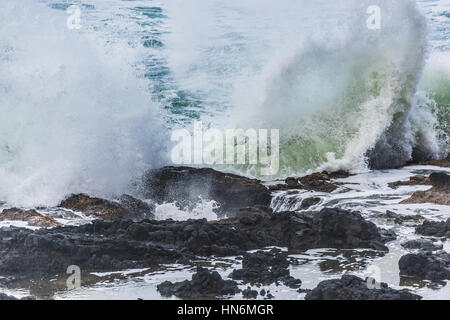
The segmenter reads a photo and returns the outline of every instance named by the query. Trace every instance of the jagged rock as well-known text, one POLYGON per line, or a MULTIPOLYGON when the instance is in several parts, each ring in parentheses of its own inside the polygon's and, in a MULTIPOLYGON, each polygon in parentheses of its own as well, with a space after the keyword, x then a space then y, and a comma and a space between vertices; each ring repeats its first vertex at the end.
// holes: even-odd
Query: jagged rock
POLYGON ((62 201, 59 205, 59 207, 81 212, 89 216, 94 216, 106 220, 128 219, 139 220, 147 218, 153 218, 153 212, 154 208, 142 201, 134 198, 128 195, 123 195, 120 199, 120 203, 90 196, 85 194, 74 194, 62 201))
POLYGON ((235 280, 241 280, 247 283, 255 284, 255 283, 267 285, 280 282, 290 287, 297 288, 301 285, 301 280, 293 278, 290 274, 288 267, 289 267, 289 263, 287 259, 287 254, 278 249, 273 249, 267 252, 263 251, 258 251, 255 253, 246 253, 243 258, 242 269, 235 269, 230 275, 231 278, 235 280))
POLYGON ((397 239, 397 234, 392 229, 388 230, 389 229, 378 228, 379 232, 382 237, 384 242, 388 242, 393 241, 397 239))
POLYGON ((443 189, 434 187, 430 189, 425 191, 417 191, 409 198, 399 203, 404 204, 410 204, 427 203, 431 203, 443 205, 450 205, 450 191, 447 189, 443 189))
POLYGON ((423 175, 419 175, 417 176, 413 176, 408 179, 410 180, 404 181, 399 181, 393 182, 388 184, 388 186, 392 188, 396 188, 400 186, 420 185, 432 185, 432 184, 429 177, 421 176, 423 175))
POLYGON ((302 186, 300 185, 293 187, 288 186, 290 185, 284 184, 277 184, 268 186, 269 191, 292 191, 296 189, 300 190, 301 188, 302 190, 302 186))
POLYGON ((294 189, 302 189, 315 191, 329 193, 334 191, 339 187, 339 183, 333 183, 332 181, 333 179, 346 178, 353 175, 346 171, 340 171, 329 173, 325 171, 323 172, 318 172, 307 175, 299 178, 289 177, 285 180, 285 184, 280 184, 269 186, 270 190, 274 191, 278 191, 294 189))
POLYGON ((270 218, 273 214, 272 210, 269 208, 247 207, 249 208, 242 208, 238 210, 237 211, 235 218, 237 218, 240 224, 247 225, 254 225, 258 223, 263 219, 265 218, 266 219, 270 218))
POLYGON ((297 178, 289 177, 285 179, 285 181, 286 185, 290 188, 295 188, 300 187, 300 184, 297 178))
POLYGON ((312 291, 311 289, 304 289, 300 288, 296 291, 299 293, 303 294, 304 293, 308 293, 312 291))
MULTIPOLYGON (((377 250, 389 251, 383 243, 391 240, 383 237, 376 225, 367 221, 358 213, 335 208, 325 208, 314 214, 308 213, 280 212, 272 215, 266 219, 262 218, 254 223, 246 226, 245 230, 255 239, 262 238, 273 246, 287 247, 291 250, 298 250, 302 251, 314 248, 337 248, 342 249, 369 248, 377 250)), ((234 219, 217 222, 223 224, 235 223, 240 221, 234 219)))
POLYGON ((430 175, 430 180, 433 186, 431 189, 424 191, 417 191, 409 198, 401 202, 403 204, 428 203, 433 203, 443 205, 450 205, 450 176, 445 173, 434 173, 430 175))
POLYGON ((307 190, 311 190, 320 192, 324 192, 328 193, 332 192, 338 188, 339 184, 330 182, 332 179, 336 179, 345 178, 352 176, 353 175, 345 171, 340 171, 329 173, 325 171, 321 173, 315 173, 305 176, 298 178, 303 188, 307 190))
POLYGON ((443 167, 450 167, 450 154, 447 154, 449 155, 445 158, 441 160, 432 160, 424 161, 417 163, 420 165, 427 165, 443 167))
POLYGON ((326 173, 314 173, 309 175, 298 178, 303 188, 307 190, 312 190, 314 191, 330 193, 338 188, 338 186, 329 182, 331 180, 330 176, 326 173))
POLYGON ((392 221, 397 224, 403 224, 409 222, 414 223, 418 223, 425 220, 424 216, 418 215, 408 215, 398 214, 394 212, 387 210, 386 213, 379 214, 378 217, 381 218, 389 220, 387 221, 392 221))
POLYGON ((321 198, 317 197, 311 197, 302 200, 300 208, 301 210, 305 210, 321 202, 321 198))
POLYGON ((129 217, 135 220, 150 219, 154 217, 155 205, 153 204, 149 204, 141 200, 135 198, 129 195, 123 194, 118 200, 122 206, 130 212, 129 217))
POLYGON ((171 296, 173 295, 182 298, 186 298, 195 299, 213 297, 228 295, 233 295, 240 292, 235 281, 229 280, 223 280, 221 276, 215 271, 212 272, 207 269, 198 266, 196 273, 192 277, 191 281, 186 280, 182 282, 173 283, 169 281, 165 281, 157 286, 158 291, 164 296, 171 296))
POLYGON ((149 198, 159 203, 170 202, 197 202, 200 197, 205 200, 213 200, 219 203, 220 207, 216 210, 220 214, 226 214, 231 217, 237 209, 244 207, 251 207, 259 205, 267 207, 270 205, 271 197, 270 190, 263 185, 259 180, 247 178, 232 174, 224 173, 209 168, 171 167, 165 167, 160 169, 151 171, 144 177, 143 184, 142 193, 145 198, 149 198))
POLYGON ((433 251, 440 250, 444 247, 441 245, 435 245, 431 240, 425 239, 420 239, 416 240, 411 240, 401 244, 401 246, 407 249, 417 249, 427 251, 433 251))
MULTIPOLYGON (((369 248, 383 250, 388 250, 383 244, 384 240, 375 224, 367 221, 358 213, 334 208, 326 208, 313 215, 311 223, 311 229, 302 230, 299 227, 296 232, 292 236, 291 241, 293 249, 304 247, 307 242, 307 247, 312 248, 322 248, 327 247, 347 249, 356 248, 369 248)), ((301 218, 295 222, 302 224, 306 221, 301 218)))
POLYGON ((45 227, 47 228, 59 226, 61 224, 52 218, 39 213, 34 210, 25 210, 17 208, 7 209, 3 210, 0 214, 0 221, 4 221, 8 220, 15 221, 22 221, 27 222, 28 226, 39 227, 45 227))
POLYGON ((443 188, 450 188, 450 175, 440 172, 434 172, 436 173, 432 173, 429 178, 431 182, 431 183, 434 187, 443 188))
POLYGON ((336 279, 321 281, 318 286, 306 294, 305 300, 421 300, 420 296, 411 293, 406 290, 396 290, 388 287, 387 283, 380 283, 380 289, 373 288, 369 288, 367 281, 352 275, 343 275, 341 279, 336 279))
POLYGON ((432 221, 427 221, 423 222, 423 224, 417 227, 416 228, 416 233, 422 235, 426 236, 443 237, 450 238, 450 218, 445 221, 438 222, 432 221))
POLYGON ((441 251, 436 253, 428 252, 422 252, 415 254, 408 254, 401 257, 399 261, 400 275, 429 280, 433 281, 450 280, 450 254, 441 251))
POLYGON ((233 256, 242 255, 247 251, 271 246, 286 247, 292 250, 306 250, 316 248, 340 248, 344 249, 369 248, 387 251, 383 243, 384 239, 374 224, 366 221, 357 213, 332 208, 310 215, 291 212, 272 214, 265 212, 249 221, 241 222, 239 217, 213 222, 202 220, 174 221, 144 220, 138 223, 128 220, 107 221, 97 220, 90 224, 79 226, 67 226, 50 229, 33 230, 18 228, 0 228, 0 274, 21 277, 65 273, 68 265, 78 265, 84 271, 110 271, 153 266, 164 263, 183 263, 199 256, 233 256))
POLYGON ((252 290, 249 286, 248 288, 242 291, 242 294, 243 298, 250 299, 256 299, 258 295, 258 292, 256 290, 252 290))

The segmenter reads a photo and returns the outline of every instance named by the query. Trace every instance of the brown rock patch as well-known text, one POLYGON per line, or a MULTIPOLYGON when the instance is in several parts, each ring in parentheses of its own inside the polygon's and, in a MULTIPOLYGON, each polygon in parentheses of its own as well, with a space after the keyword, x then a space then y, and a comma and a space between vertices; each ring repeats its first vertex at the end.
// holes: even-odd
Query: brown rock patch
POLYGON ((15 208, 9 209, 4 209, 0 215, 0 221, 4 221, 8 220, 15 221, 23 221, 28 223, 28 225, 36 227, 55 227, 61 225, 54 219, 41 214, 34 210, 26 210, 15 208))

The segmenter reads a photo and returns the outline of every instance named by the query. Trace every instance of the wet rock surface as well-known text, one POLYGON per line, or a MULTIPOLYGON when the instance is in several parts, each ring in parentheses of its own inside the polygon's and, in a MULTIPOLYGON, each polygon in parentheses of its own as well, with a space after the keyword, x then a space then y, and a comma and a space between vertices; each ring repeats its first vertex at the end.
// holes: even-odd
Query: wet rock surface
POLYGON ((101 219, 108 220, 128 219, 139 220, 147 218, 153 218, 154 207, 153 207, 142 201, 134 198, 128 195, 122 195, 117 202, 89 196, 85 194, 74 194, 62 201, 59 205, 59 207, 76 211, 82 212, 88 216, 94 216, 101 219))
POLYGON ((333 179, 346 178, 352 175, 345 171, 339 171, 332 173, 325 172, 319 173, 315 173, 305 176, 299 178, 299 181, 304 189, 309 190, 328 193, 335 191, 339 186, 339 184, 333 183, 331 180, 333 179))
POLYGON ((249 286, 247 289, 243 290, 242 295, 244 298, 249 299, 256 299, 258 295, 258 291, 254 290, 252 290, 249 286))
POLYGON ((396 290, 388 287, 387 283, 380 283, 378 288, 369 288, 367 280, 364 280, 358 277, 351 275, 343 275, 341 279, 326 280, 319 283, 319 285, 311 291, 306 294, 305 300, 421 300, 420 296, 411 293, 406 290, 396 290))
POLYGON ((219 203, 220 207, 216 212, 232 216, 237 209, 244 207, 259 206, 269 207, 271 199, 270 190, 263 185, 259 180, 247 178, 232 174, 224 173, 209 168, 171 167, 165 167, 160 169, 151 171, 147 174, 143 180, 143 187, 141 191, 144 197, 154 200, 159 203, 170 202, 197 202, 200 197, 205 200, 213 200, 219 203))
POLYGON ((137 199, 129 195, 125 194, 120 196, 118 200, 121 206, 122 206, 128 211, 128 215, 126 215, 126 218, 131 219, 135 221, 139 221, 145 219, 150 219, 154 218, 155 204, 152 203, 150 204, 139 199, 137 199))
POLYGON ((433 186, 431 189, 424 191, 415 191, 411 197, 401 202, 403 204, 426 203, 431 203, 443 205, 450 205, 450 175, 443 173, 432 173, 429 178, 433 186))
POLYGON ((402 243, 401 246, 407 249, 416 249, 426 251, 434 251, 443 249, 443 245, 441 244, 437 244, 433 243, 433 241, 426 239, 418 239, 416 240, 412 240, 402 243))
POLYGON ((429 178, 433 186, 439 188, 450 188, 450 175, 447 174, 442 172, 434 172, 436 173, 432 173, 429 178))
POLYGON ((38 227, 42 227, 46 228, 53 227, 60 225, 56 220, 50 217, 44 215, 40 213, 35 210, 25 210, 17 208, 4 209, 0 214, 0 221, 20 221, 27 222, 28 226, 38 227))
MULTIPOLYGON (((253 224, 246 226, 245 232, 250 233, 255 240, 261 237, 268 240, 269 245, 281 247, 286 247, 290 250, 296 250, 303 251, 316 248, 330 248, 330 247, 342 249, 367 248, 388 251, 384 243, 389 240, 384 238, 374 223, 366 221, 359 213, 335 208, 324 208, 320 212, 312 213, 307 213, 283 212, 270 215, 269 218, 262 218, 258 220, 253 224)), ((235 220, 232 219, 219 222, 227 224, 235 220)))
POLYGON ((450 279, 450 254, 442 251, 437 253, 427 252, 422 252, 415 254, 408 254, 401 257, 399 261, 400 275, 419 279, 435 281, 448 280, 450 279))
POLYGON ((306 250, 314 248, 327 248, 331 247, 344 249, 365 248, 387 251, 382 235, 373 223, 365 221, 358 213, 335 209, 325 209, 312 215, 289 212, 273 214, 258 209, 253 212, 253 217, 246 216, 213 222, 202 220, 175 221, 171 220, 160 221, 146 220, 136 223, 130 220, 105 221, 97 220, 88 225, 58 227, 51 229, 30 230, 19 228, 0 228, 0 274, 20 277, 65 273, 68 265, 77 265, 87 271, 110 271, 153 266, 157 264, 188 261, 198 256, 233 256, 242 255, 247 251, 271 246, 286 247, 291 250, 306 250))
POLYGON ((428 177, 420 175, 416 176, 413 176, 409 178, 411 179, 404 181, 399 181, 393 182, 388 184, 388 186, 395 189, 396 188, 400 186, 422 185, 432 185, 432 184, 429 177, 428 177))
POLYGON ((311 198, 307 198, 303 200, 302 200, 300 208, 301 210, 305 210, 311 207, 312 206, 316 205, 321 202, 321 198, 317 197, 309 197, 311 198))
POLYGON ((445 221, 435 222, 437 221, 427 221, 423 222, 423 224, 416 227, 416 233, 421 235, 428 236, 439 237, 443 237, 450 238, 450 218, 445 221))
POLYGON ((288 287, 297 288, 301 286, 301 279, 296 279, 291 276, 288 268, 290 264, 287 258, 288 254, 278 249, 273 249, 269 251, 258 251, 254 253, 247 253, 243 256, 242 269, 236 269, 228 276, 234 280, 241 280, 246 283, 268 285, 274 283, 282 283, 288 287))
POLYGON ((325 171, 323 172, 318 172, 298 178, 293 177, 289 177, 285 180, 285 184, 279 184, 271 186, 270 189, 273 191, 287 190, 294 189, 301 189, 320 192, 329 193, 334 191, 339 188, 340 183, 333 182, 332 180, 335 179, 346 178, 351 176, 351 174, 345 171, 340 171, 329 173, 325 171))
POLYGON ((433 187, 429 190, 423 191, 417 191, 409 198, 401 202, 401 204, 410 204, 427 203, 431 203, 443 205, 450 205, 450 191, 446 189, 441 189, 433 187))
POLYGON ((231 280, 223 280, 221 276, 215 271, 210 271, 206 268, 198 267, 196 273, 192 276, 192 280, 186 280, 181 282, 173 283, 169 281, 165 281, 157 286, 158 291, 164 296, 174 296, 182 298, 193 299, 208 298, 227 295, 233 295, 240 292, 237 286, 237 283, 231 280))
POLYGON ((379 214, 378 217, 401 225, 407 223, 413 224, 417 224, 425 220, 424 216, 418 215, 410 215, 398 214, 394 212, 387 210, 386 213, 379 214))
POLYGON ((422 161, 416 164, 423 165, 429 165, 443 167, 450 167, 450 154, 447 154, 449 155, 445 158, 440 160, 434 160, 422 161))

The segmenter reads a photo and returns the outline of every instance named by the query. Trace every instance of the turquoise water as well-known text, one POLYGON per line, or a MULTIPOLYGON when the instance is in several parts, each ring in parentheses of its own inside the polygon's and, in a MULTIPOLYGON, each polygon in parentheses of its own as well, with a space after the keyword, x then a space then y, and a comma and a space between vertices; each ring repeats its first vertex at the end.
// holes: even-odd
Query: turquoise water
MULTIPOLYGON (((193 121, 202 120, 205 125, 221 129, 232 128, 280 129, 280 172, 269 179, 321 169, 342 169, 362 171, 372 168, 395 167, 415 158, 440 158, 448 153, 450 87, 449 22, 450 5, 448 1, 375 1, 308 1, 286 0, 279 2, 264 0, 129 1, 113 0, 80 1, 28 0, 21 2, 5 0, 0 5, 1 26, 0 67, 4 72, 0 81, 0 107, 6 121, 0 130, 0 198, 19 204, 54 204, 68 192, 89 192, 105 196, 126 190, 132 178, 151 168, 171 163, 168 155, 172 146, 169 140, 171 130, 181 127, 191 128, 193 121), (368 30, 366 23, 368 6, 374 3, 381 7, 381 30, 368 30), (81 30, 70 30, 65 24, 70 15, 66 11, 72 4, 79 7, 81 30)), ((234 169, 244 174, 258 176, 259 166, 242 166, 234 169)))
MULTIPOLYGON (((350 169, 359 174, 339 181, 344 184, 335 193, 275 192, 272 205, 276 211, 299 210, 303 198, 317 196, 322 200, 312 211, 326 206, 358 211, 381 227, 394 230, 400 237, 389 244, 390 254, 379 258, 363 252, 350 254, 332 249, 311 250, 295 257, 305 262, 292 267, 291 274, 303 280, 303 287, 311 289, 324 279, 338 278, 347 271, 363 277, 370 276, 370 266, 381 269, 381 280, 396 288, 407 287, 427 299, 449 299, 449 286, 435 287, 426 283, 402 284, 398 272, 398 259, 407 252, 399 243, 417 238, 412 227, 396 225, 376 217, 387 209, 403 215, 420 214, 432 220, 444 220, 450 216, 448 206, 398 203, 427 186, 408 186, 390 189, 388 183, 430 173, 430 167, 408 167, 392 170, 368 170, 369 165, 396 167, 412 157, 440 158, 448 152, 450 93, 450 1, 417 1, 417 7, 413 2, 400 0, 314 0, 171 0, 157 1, 93 0, 89 1, 23 0, 1 0, 0 5, 0 107, 3 122, 0 126, 0 207, 48 207, 39 211, 67 225, 90 222, 82 213, 75 219, 54 206, 69 193, 83 192, 104 197, 129 191, 130 182, 148 169, 169 164, 170 130, 181 127, 191 128, 192 122, 198 120, 220 129, 241 127, 281 129, 280 172, 275 178, 322 169, 350 169), (373 31, 366 28, 368 4, 381 6, 381 30, 373 31), (73 4, 80 8, 81 30, 67 29, 68 9, 73 4)), ((180 281, 189 278, 193 270, 187 266, 175 265, 159 271, 131 270, 126 280, 112 279, 76 290, 58 292, 54 298, 97 298, 158 299, 157 284, 165 280, 180 281)), ((156 210, 157 219, 217 218, 212 210, 214 203, 200 201, 192 211, 184 212, 171 203, 159 205, 156 210)), ((225 277, 241 263, 232 257, 223 262, 210 258, 199 263, 209 263, 225 277)), ((300 299, 299 293, 281 286, 270 286, 276 299, 300 299)), ((248 175, 258 175, 258 167, 242 166, 234 169, 248 175)), ((19 289, 18 296, 30 294, 19 289)), ((449 249, 448 241, 443 243, 445 251, 449 249)))

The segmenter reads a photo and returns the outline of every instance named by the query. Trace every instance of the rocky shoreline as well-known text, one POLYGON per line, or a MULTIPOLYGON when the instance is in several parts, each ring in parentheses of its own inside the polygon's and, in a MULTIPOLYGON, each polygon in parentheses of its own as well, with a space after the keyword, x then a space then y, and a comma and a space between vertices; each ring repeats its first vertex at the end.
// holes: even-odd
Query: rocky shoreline
MULTIPOLYGON (((75 226, 63 225, 56 219, 42 214, 38 211, 14 208, 4 209, 0 214, 0 221, 16 220, 26 222, 37 229, 10 227, 0 228, 0 276, 4 285, 20 281, 32 281, 65 273, 68 266, 77 265, 85 272, 107 272, 131 269, 156 267, 166 264, 178 264, 195 265, 195 261, 204 257, 242 257, 242 268, 235 269, 224 279, 218 274, 199 267, 191 280, 175 283, 167 281, 157 286, 163 296, 174 296, 188 299, 213 298, 241 293, 248 298, 273 297, 267 290, 239 289, 237 284, 255 286, 281 284, 306 294, 306 299, 404 299, 418 300, 420 296, 401 290, 392 289, 381 283, 381 289, 369 289, 362 278, 344 275, 341 279, 322 281, 313 291, 301 289, 302 281, 289 273, 289 255, 323 248, 371 250, 382 256, 389 252, 388 243, 397 237, 394 231, 382 229, 356 211, 330 207, 315 211, 306 211, 323 201, 319 195, 303 199, 300 211, 273 211, 271 204, 273 192, 302 190, 308 192, 334 193, 345 184, 339 180, 353 176, 347 172, 317 173, 298 178, 287 178, 284 183, 267 187, 260 181, 208 169, 199 169, 184 167, 166 167, 148 173, 134 196, 124 195, 112 200, 101 199, 84 194, 70 195, 57 207, 72 212, 80 212, 93 219, 90 223, 75 226), (155 220, 156 204, 174 202, 181 209, 192 207, 199 198, 218 202, 216 213, 220 220, 192 219, 183 221, 167 220, 155 220), (275 249, 266 249, 273 247, 286 248, 286 252, 275 249)), ((430 221, 419 215, 399 215, 389 211, 377 217, 400 225, 413 223, 416 234, 426 238, 403 243, 401 247, 412 252, 403 256, 399 262, 400 276, 438 281, 450 279, 450 258, 440 245, 434 245, 434 238, 448 239, 450 235, 450 221, 430 221)), ((442 172, 434 172, 427 176, 416 176, 404 181, 389 183, 390 188, 409 186, 431 186, 429 190, 417 192, 401 203, 434 203, 449 206, 450 175, 442 172)))
POLYGON ((247 251, 271 246, 286 247, 291 251, 304 251, 310 249, 332 247, 345 249, 366 248, 387 252, 386 240, 374 224, 366 221, 357 213, 334 209, 325 209, 312 216, 293 212, 287 212, 274 214, 262 211, 257 213, 241 211, 244 216, 213 222, 203 220, 171 221, 143 220, 137 223, 130 220, 105 221, 97 220, 82 226, 65 226, 48 229, 33 230, 17 228, 0 228, 0 274, 8 276, 23 277, 42 276, 65 272, 65 268, 70 265, 77 265, 87 271, 109 271, 148 267, 164 263, 181 263, 203 256, 231 256, 242 255, 247 251))

